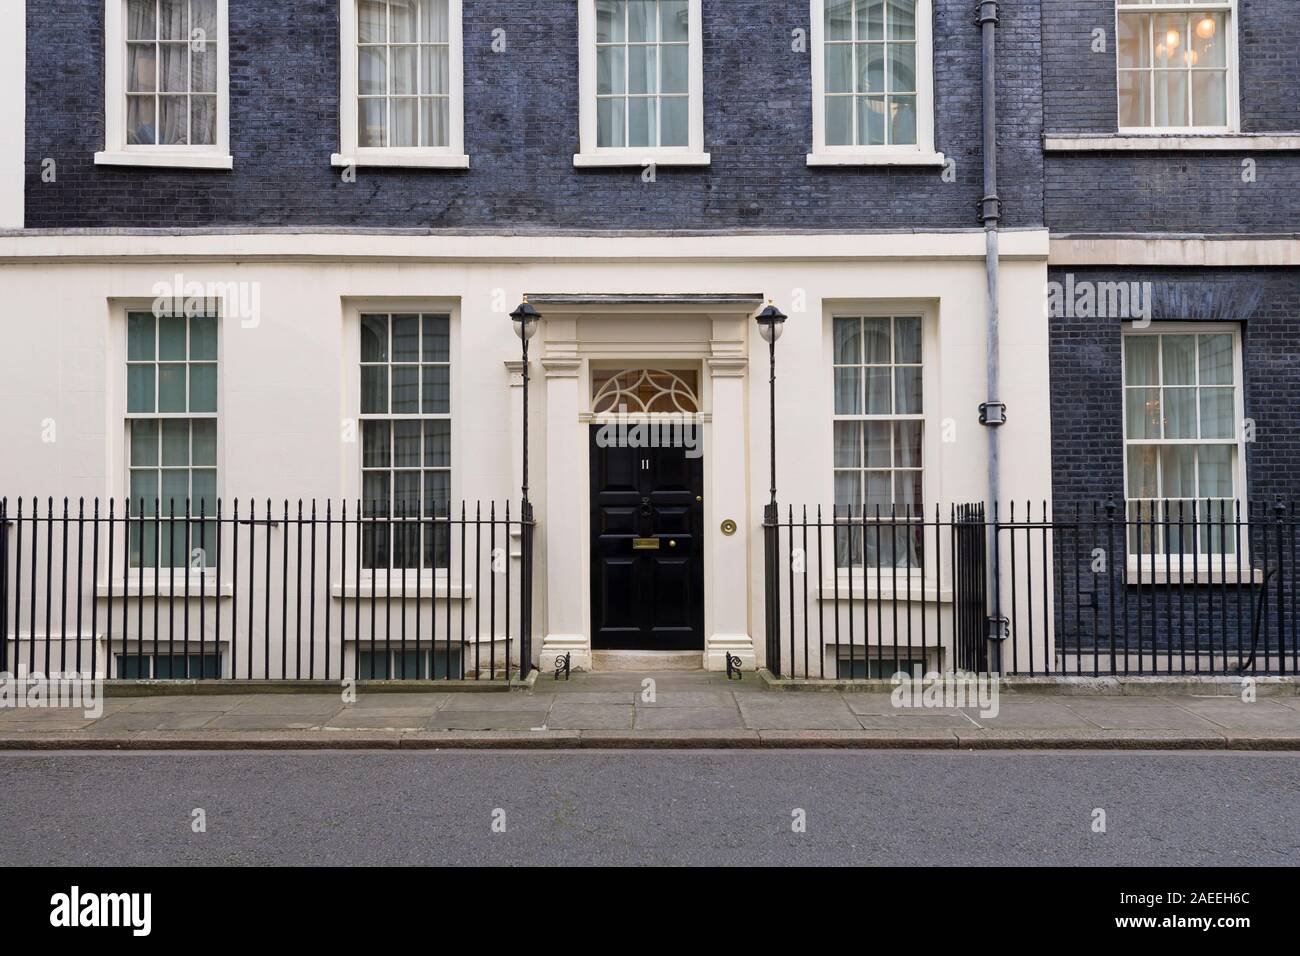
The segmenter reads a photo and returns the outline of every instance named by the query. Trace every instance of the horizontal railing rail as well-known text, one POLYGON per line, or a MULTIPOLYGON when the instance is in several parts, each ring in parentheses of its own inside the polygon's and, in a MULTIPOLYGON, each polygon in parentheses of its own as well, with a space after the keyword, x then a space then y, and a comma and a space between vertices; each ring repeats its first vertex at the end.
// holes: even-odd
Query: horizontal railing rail
POLYGON ((796 678, 888 677, 899 671, 969 671, 1029 675, 1097 676, 1296 673, 1300 668, 1300 641, 1297 636, 1297 512, 1292 505, 1190 500, 1075 503, 1050 510, 1045 503, 1002 506, 962 505, 928 511, 800 507, 765 515, 767 658, 774 674, 796 678))
POLYGON ((112 679, 395 680, 506 679, 516 666, 523 677, 531 665, 532 506, 476 502, 410 515, 368 502, 219 500, 211 503, 47 498, 0 499, 0 671, 16 674, 87 673, 112 679))

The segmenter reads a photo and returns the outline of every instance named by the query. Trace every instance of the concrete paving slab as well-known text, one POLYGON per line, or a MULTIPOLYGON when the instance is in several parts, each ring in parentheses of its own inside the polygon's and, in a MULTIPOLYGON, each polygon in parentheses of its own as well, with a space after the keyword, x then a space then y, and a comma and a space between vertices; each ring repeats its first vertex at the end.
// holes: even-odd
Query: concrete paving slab
POLYGON ((637 700, 638 694, 631 691, 572 691, 555 694, 555 700, 570 704, 616 704, 631 705, 637 700))
POLYGON ((499 730, 526 731, 546 725, 546 710, 519 711, 456 711, 440 710, 424 723, 424 730, 453 730, 476 731, 499 730))
POLYGON ((1067 708, 1062 702, 1039 699, 1027 700, 1023 699, 999 699, 999 713, 995 716, 985 717, 975 710, 968 711, 972 720, 981 727, 1009 729, 1057 729, 1086 728, 1097 729, 1098 725, 1092 722, 1086 717, 1067 708))
MULTIPOLYGON (((397 749, 402 735, 394 732, 364 730, 303 733, 295 731, 272 730, 214 731, 160 731, 139 731, 122 745, 123 749, 144 750, 275 750, 397 749)), ((98 742, 88 741, 87 746, 108 746, 112 740, 106 739, 98 742)))
POLYGON ((1179 702, 1180 706, 1220 728, 1237 731, 1272 730, 1300 735, 1300 712, 1280 704, 1276 698, 1260 698, 1250 703, 1244 703, 1238 698, 1226 699, 1192 699, 1179 702))
MULTIPOLYGON (((192 712, 200 710, 218 712, 231 711, 241 704, 267 695, 246 695, 171 694, 151 697, 116 698, 127 704, 130 711, 192 712)), ((274 695, 278 696, 295 696, 293 695, 274 695)))
MULTIPOLYGON (((86 717, 86 709, 79 707, 20 707, 0 711, 4 716, 0 720, 0 726, 7 725, 11 723, 30 723, 47 722, 54 723, 71 720, 94 719, 86 717)), ((101 717, 109 714, 107 709, 101 717)))
POLYGON ((337 712, 343 708, 344 702, 341 695, 320 696, 316 695, 264 695, 252 697, 242 702, 227 713, 235 715, 302 715, 325 716, 337 712))
POLYGON ((1188 728, 1206 730, 1214 729, 1212 724, 1183 707, 1159 698, 1144 699, 1132 698, 1110 699, 1096 699, 1072 698, 1062 703, 1064 707, 1091 723, 1104 729, 1156 730, 1188 728))
POLYGON ((216 719, 221 714, 205 711, 190 713, 153 712, 137 712, 128 711, 106 716, 94 722, 93 727, 98 731, 104 732, 115 731, 164 730, 196 730, 216 719))
MULTIPOLYGON (((86 708, 81 706, 69 707, 41 707, 14 706, 10 707, 0 707, 0 722, 13 719, 20 720, 32 719, 32 714, 46 714, 51 713, 83 715, 86 708)), ((129 709, 129 701, 104 698, 100 697, 97 708, 103 716, 123 712, 129 709)))
POLYGON ((876 729, 893 731, 956 728, 969 729, 977 726, 966 713, 956 709, 949 711, 924 711, 914 710, 900 711, 894 714, 878 715, 870 714, 856 716, 862 728, 870 730, 876 729))
POLYGON ((712 707, 736 707, 736 698, 734 694, 724 690, 711 691, 667 689, 661 690, 657 688, 654 701, 646 701, 638 693, 634 702, 638 708, 661 708, 684 707, 689 708, 712 707))
POLYGON ((892 713, 900 709, 895 707, 889 694, 867 693, 844 693, 839 695, 854 714, 863 715, 879 715, 892 713))
POLYGON ((778 698, 739 699, 738 704, 746 727, 761 730, 823 730, 836 729, 862 731, 857 718, 838 695, 783 695, 778 698))
POLYGON ((634 708, 630 705, 580 704, 569 704, 561 700, 556 702, 552 707, 546 719, 546 727, 553 729, 610 729, 631 730, 633 726, 633 718, 634 708))
POLYGON ((431 714, 448 704, 455 695, 448 693, 423 693, 407 694, 385 693, 366 693, 362 691, 354 703, 344 705, 344 710, 391 714, 406 713, 416 713, 431 714))
MULTIPOLYGON (((446 706, 452 695, 424 695, 420 694, 417 701, 395 700, 391 701, 377 700, 373 697, 362 697, 353 704, 344 704, 335 714, 384 714, 426 718, 430 717, 446 706)), ((377 695, 381 697, 403 697, 407 695, 377 695)))
POLYGON ((739 710, 733 705, 722 707, 636 707, 634 729, 639 730, 700 730, 745 729, 739 710))
POLYGON ((95 721, 89 718, 65 717, 57 719, 51 718, 24 721, 18 720, 5 721, 0 727, 0 733, 6 734, 57 733, 78 730, 92 725, 95 721))
POLYGON ((439 709, 442 713, 471 712, 479 713, 496 711, 505 712, 545 711, 552 705, 555 696, 547 693, 505 693, 503 694, 477 694, 455 695, 439 709))
POLYGON ((425 728, 429 715, 425 713, 410 713, 404 714, 376 713, 353 711, 336 714, 322 723, 323 730, 359 729, 388 730, 402 732, 416 732, 425 728))
POLYGON ((259 714, 222 714, 214 717, 205 727, 211 730, 264 730, 295 731, 319 729, 328 718, 324 716, 315 719, 309 715, 259 714))

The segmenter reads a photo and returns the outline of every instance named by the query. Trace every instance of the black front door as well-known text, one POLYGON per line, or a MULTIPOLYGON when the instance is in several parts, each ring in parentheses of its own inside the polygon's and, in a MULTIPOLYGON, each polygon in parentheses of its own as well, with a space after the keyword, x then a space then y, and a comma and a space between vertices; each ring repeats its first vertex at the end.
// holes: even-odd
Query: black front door
POLYGON ((594 649, 703 650, 703 621, 702 496, 703 482, 702 446, 649 448, 614 445, 600 439, 601 426, 590 428, 592 560, 592 645, 594 649))

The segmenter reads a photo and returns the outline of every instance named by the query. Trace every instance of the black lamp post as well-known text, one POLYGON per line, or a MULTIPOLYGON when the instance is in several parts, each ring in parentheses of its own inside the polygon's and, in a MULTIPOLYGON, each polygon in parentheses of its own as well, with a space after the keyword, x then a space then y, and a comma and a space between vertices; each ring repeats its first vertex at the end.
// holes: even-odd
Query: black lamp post
POLYGON ((522 502, 520 511, 521 555, 520 630, 519 634, 520 650, 520 680, 526 679, 532 666, 531 642, 532 628, 532 580, 533 512, 529 497, 528 451, 529 447, 529 380, 528 343, 536 332, 542 316, 525 298, 511 314, 515 332, 522 344, 522 502))
POLYGON ((529 373, 528 350, 529 341, 537 331, 539 322, 542 317, 532 305, 528 303, 525 295, 524 300, 511 314, 515 332, 522 342, 523 408, 522 471, 522 495, 525 509, 528 507, 529 465, 528 453, 529 445, 529 421, 528 406, 530 377, 529 373))
POLYGON ((769 299, 769 303, 756 317, 761 336, 769 345, 770 379, 770 442, 771 494, 769 506, 774 521, 777 502, 776 496, 775 403, 775 344, 781 335, 787 316, 774 306, 769 299))

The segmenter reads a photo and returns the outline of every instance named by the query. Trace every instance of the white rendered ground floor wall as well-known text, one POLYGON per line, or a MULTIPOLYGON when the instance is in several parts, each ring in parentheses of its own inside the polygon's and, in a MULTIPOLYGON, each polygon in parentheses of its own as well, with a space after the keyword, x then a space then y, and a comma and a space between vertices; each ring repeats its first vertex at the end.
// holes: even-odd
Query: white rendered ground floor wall
MULTIPOLYGON (((363 492, 356 427, 360 404, 360 321, 367 312, 430 312, 450 316, 451 500, 518 502, 522 480, 523 368, 509 313, 527 295, 544 317, 529 353, 530 496, 536 513, 533 658, 544 668, 567 652, 576 668, 591 666, 591 489, 588 435, 603 419, 592 410, 593 383, 618 370, 649 368, 687 372, 696 385, 703 444, 704 667, 721 668, 728 652, 750 667, 764 664, 763 509, 769 494, 769 355, 752 316, 769 299, 789 317, 777 346, 777 496, 783 505, 830 507, 834 500, 834 393, 832 323, 836 316, 919 316, 922 324, 923 499, 927 507, 986 499, 987 436, 976 411, 986 395, 984 235, 976 231, 930 235, 672 237, 464 237, 358 234, 38 235, 0 237, 0 408, 0 497, 123 498, 128 494, 126 363, 128 311, 151 308, 161 289, 185 295, 196 288, 222 301, 218 341, 217 491, 221 498, 356 500, 363 492)), ((1001 396, 1011 412, 1000 432, 1004 500, 1050 500, 1048 329, 1043 306, 1049 244, 1045 231, 1009 232, 1001 238, 1001 396)), ((56 622, 39 620, 23 639, 43 642, 56 622)), ((331 601, 348 602, 347 582, 331 582, 331 601)), ((450 581, 441 597, 467 583, 450 581)))

